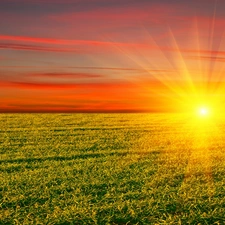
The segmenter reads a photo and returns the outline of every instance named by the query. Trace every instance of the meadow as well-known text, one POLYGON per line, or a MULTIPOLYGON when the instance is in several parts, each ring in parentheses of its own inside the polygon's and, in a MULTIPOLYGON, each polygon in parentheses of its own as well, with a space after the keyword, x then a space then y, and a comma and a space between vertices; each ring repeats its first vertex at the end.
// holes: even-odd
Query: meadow
POLYGON ((176 114, 143 114, 138 114, 0 114, 0 224, 96 224, 121 224, 225 224, 225 119, 209 122, 202 118, 193 119, 190 115, 176 114))

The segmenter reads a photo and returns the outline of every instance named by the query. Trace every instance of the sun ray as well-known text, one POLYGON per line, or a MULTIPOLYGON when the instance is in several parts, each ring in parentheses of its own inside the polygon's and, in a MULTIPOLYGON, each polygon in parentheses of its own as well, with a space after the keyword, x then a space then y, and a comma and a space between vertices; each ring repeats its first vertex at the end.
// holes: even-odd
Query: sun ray
POLYGON ((185 60, 179 47, 175 37, 171 29, 169 29, 169 32, 171 36, 173 41, 173 45, 176 50, 177 54, 178 52, 179 63, 181 63, 182 67, 182 74, 180 75, 184 76, 184 80, 186 81, 189 86, 191 91, 194 93, 196 93, 196 91, 193 83, 192 76, 191 76, 187 66, 185 60))
MULTIPOLYGON (((208 85, 212 80, 213 75, 213 71, 215 64, 216 60, 212 59, 215 57, 217 57, 217 54, 216 56, 213 50, 214 39, 215 25, 216 18, 217 6, 217 0, 215 0, 214 10, 211 24, 209 31, 209 44, 208 48, 210 52, 211 50, 210 56, 211 60, 209 64, 208 65, 208 70, 207 68, 208 75, 207 73, 208 77, 208 85)), ((207 87, 210 88, 210 86, 207 87)))
MULTIPOLYGON (((214 5, 212 20, 208 24, 208 31, 209 36, 208 43, 203 40, 202 36, 205 32, 201 27, 197 14, 190 22, 192 26, 187 38, 190 42, 187 46, 192 46, 193 50, 180 45, 179 39, 168 24, 165 24, 166 35, 169 42, 169 47, 164 41, 164 46, 161 45, 160 39, 156 38, 150 33, 149 29, 141 23, 141 27, 145 37, 143 43, 136 44, 132 43, 124 45, 113 41, 109 41, 116 50, 120 52, 120 55, 130 60, 134 63, 135 67, 140 68, 144 75, 129 76, 129 82, 134 83, 144 98, 151 98, 154 94, 158 98, 162 98, 167 99, 170 103, 174 105, 174 110, 188 112, 192 112, 204 105, 209 108, 207 114, 212 119, 212 113, 222 111, 223 93, 225 87, 224 82, 221 82, 223 78, 224 65, 217 62, 217 53, 222 45, 222 38, 221 38, 215 51, 214 46, 217 25, 217 0, 214 5), (189 53, 195 53, 196 61, 190 61, 189 53), (208 54, 212 61, 208 62, 208 57, 202 54, 208 54), (156 52, 155 57, 152 57, 153 52, 156 52), (157 61, 159 57, 161 64, 157 61), (216 58, 213 57, 216 53, 216 58)), ((206 117, 206 114, 202 112, 202 116, 206 117)), ((164 33, 162 37, 166 38, 164 33)))
MULTIPOLYGON (((162 72, 160 76, 155 75, 154 73, 150 73, 149 67, 154 70, 156 70, 160 68, 160 66, 154 65, 148 60, 148 68, 143 62, 143 61, 137 58, 133 57, 131 53, 129 53, 126 49, 121 47, 117 45, 112 43, 112 45, 124 55, 130 59, 137 65, 143 69, 145 71, 153 78, 161 82, 161 84, 162 84, 176 95, 176 99, 181 102, 182 102, 183 96, 186 94, 184 90, 180 87, 178 82, 170 81, 167 79, 171 78, 164 72, 162 72)), ((150 90, 148 86, 146 86, 146 81, 145 83, 144 81, 145 85, 143 85, 143 82, 135 82, 136 85, 137 83, 140 87, 141 88, 146 90, 146 92, 151 93, 158 94, 158 90, 150 90)), ((171 99, 169 100, 173 100, 175 99, 174 96, 172 96, 168 95, 167 98, 171 99)), ((155 42, 156 45, 157 51, 159 47, 155 42)), ((144 77, 141 77, 141 81, 143 78, 144 77)), ((162 50, 161 53, 163 54, 162 50)))

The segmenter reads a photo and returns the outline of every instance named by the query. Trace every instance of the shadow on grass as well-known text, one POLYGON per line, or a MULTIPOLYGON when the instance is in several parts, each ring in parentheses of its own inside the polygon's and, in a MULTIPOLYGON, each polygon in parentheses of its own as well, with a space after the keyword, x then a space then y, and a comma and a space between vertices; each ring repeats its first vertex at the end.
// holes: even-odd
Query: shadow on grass
POLYGON ((81 154, 69 156, 54 156, 46 157, 28 158, 9 159, 4 160, 0 160, 0 164, 7 163, 30 163, 35 162, 54 161, 65 161, 79 159, 98 158, 104 157, 115 156, 121 156, 134 155, 138 155, 145 156, 155 154, 153 155, 160 153, 157 151, 142 152, 136 151, 123 151, 125 152, 120 152, 102 153, 97 153, 81 154))
MULTIPOLYGON (((41 204, 39 205, 43 205, 50 200, 48 199, 50 198, 37 198, 27 197, 27 198, 16 201, 8 202, 4 202, 1 204, 1 208, 4 209, 10 209, 8 208, 16 209, 18 207, 29 207, 35 204, 36 203, 41 204)), ((1 225, 1 221, 0 223, 1 225)))

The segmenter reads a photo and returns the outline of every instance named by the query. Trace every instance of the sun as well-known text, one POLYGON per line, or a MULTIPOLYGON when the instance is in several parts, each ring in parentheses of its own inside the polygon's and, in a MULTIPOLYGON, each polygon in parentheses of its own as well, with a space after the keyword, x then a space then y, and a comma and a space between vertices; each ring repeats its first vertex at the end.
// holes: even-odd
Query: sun
POLYGON ((209 116, 210 112, 209 108, 204 106, 205 107, 199 107, 197 111, 198 115, 202 117, 206 117, 209 116))
POLYGON ((209 112, 208 108, 203 107, 199 109, 199 114, 203 116, 206 116, 209 112))

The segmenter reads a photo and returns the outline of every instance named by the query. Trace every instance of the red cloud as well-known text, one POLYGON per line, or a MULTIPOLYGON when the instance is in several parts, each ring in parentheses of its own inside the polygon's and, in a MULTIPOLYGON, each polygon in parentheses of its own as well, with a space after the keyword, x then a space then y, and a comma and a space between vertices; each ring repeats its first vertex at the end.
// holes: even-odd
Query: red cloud
POLYGON ((70 84, 40 83, 13 82, 1 82, 0 86, 4 91, 17 90, 16 99, 13 91, 8 97, 1 100, 1 104, 6 106, 0 108, 2 112, 68 112, 80 112, 84 111, 88 112, 105 111, 125 111, 129 110, 136 111, 135 106, 142 99, 137 100, 137 95, 135 91, 138 85, 126 82, 114 83, 108 82, 110 83, 70 84), (23 97, 25 93, 29 93, 26 98, 23 97))
MULTIPOLYGON (((110 48, 121 47, 132 50, 133 49, 158 50, 163 51, 174 52, 189 53, 208 54, 225 55, 225 51, 206 50, 202 49, 198 50, 194 49, 179 48, 179 49, 172 46, 171 47, 165 46, 159 46, 155 44, 137 43, 110 42, 82 40, 68 40, 56 39, 40 38, 30 37, 14 36, 0 35, 0 40, 3 40, 19 42, 30 42, 42 44, 66 45, 74 45, 79 46, 79 48, 70 48, 72 47, 65 48, 57 47, 57 48, 49 46, 40 46, 24 44, 20 44, 4 43, 0 44, 0 48, 4 49, 25 50, 36 51, 55 52, 59 52, 86 53, 92 50, 86 46, 99 47, 105 47, 103 48, 97 48, 101 51, 107 51, 106 47, 110 48), (80 48, 82 45, 82 49, 80 48)), ((97 49, 94 50, 97 51, 97 49)))
POLYGON ((62 73, 56 72, 52 72, 50 73, 39 73, 29 74, 33 77, 44 77, 61 78, 101 78, 105 77, 105 76, 101 74, 85 73, 68 73, 60 72, 62 73))
POLYGON ((14 44, 6 43, 7 44, 0 43, 0 49, 6 49, 21 50, 32 51, 36 51, 53 52, 62 52, 81 53, 81 51, 77 49, 67 48, 57 48, 47 47, 31 45, 14 44))
POLYGON ((2 82, 0 83, 0 87, 12 88, 29 89, 47 89, 51 90, 58 89, 85 89, 83 90, 92 89, 97 89, 101 90, 101 88, 106 89, 110 89, 127 88, 136 86, 135 84, 125 83, 126 82, 116 83, 83 83, 79 84, 63 83, 48 83, 20 82, 15 82, 11 81, 13 82, 2 82))
POLYGON ((69 40, 57 39, 45 38, 41 38, 22 36, 14 36, 4 35, 0 35, 0 40, 14 41, 19 42, 30 42, 43 44, 47 44, 64 45, 90 45, 94 46, 111 45, 115 44, 118 45, 129 45, 129 43, 121 43, 97 41, 87 40, 69 40))
MULTIPOLYGON (((128 111, 166 111, 175 109, 178 101, 178 96, 158 81, 143 81, 138 83, 120 82, 120 83, 74 84, 35 83, 17 82, 10 82, 0 83, 0 87, 5 89, 3 90, 10 93, 7 98, 1 98, 1 112, 84 112, 97 112, 102 111, 106 112, 121 111, 125 112, 128 111), (9 92, 13 89, 15 92, 9 92), (168 98, 170 99, 168 104, 168 98)), ((214 82, 206 83, 201 82, 196 83, 196 87, 207 86, 213 87, 218 83, 214 82)), ((185 90, 188 84, 178 82, 175 84, 185 90)), ((225 84, 220 82, 220 86, 225 84)))

